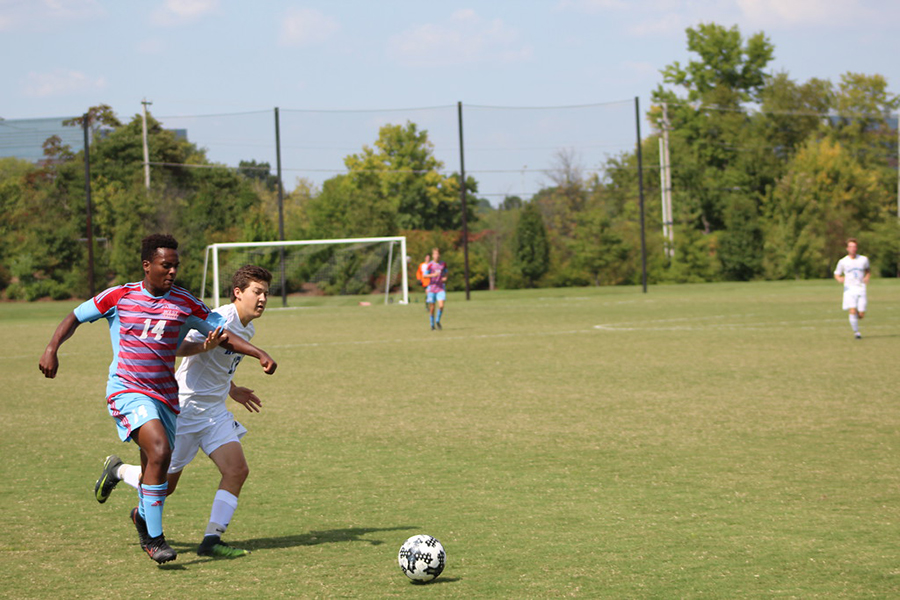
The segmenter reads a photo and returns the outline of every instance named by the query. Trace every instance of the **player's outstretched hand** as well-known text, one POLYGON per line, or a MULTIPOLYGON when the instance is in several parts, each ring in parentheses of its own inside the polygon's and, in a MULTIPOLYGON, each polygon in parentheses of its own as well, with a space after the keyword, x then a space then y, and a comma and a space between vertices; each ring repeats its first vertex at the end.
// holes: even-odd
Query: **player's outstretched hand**
POLYGON ((274 359, 265 352, 263 350, 260 359, 260 363, 264 370, 265 374, 273 374, 277 368, 277 364, 274 359))
POLYGON ((221 342, 228 340, 228 336, 223 327, 219 326, 208 334, 203 343, 202 352, 206 352, 219 346, 221 342))
POLYGON ((249 412, 259 412, 261 405, 261 401, 253 392, 253 390, 243 387, 237 386, 233 386, 230 394, 233 399, 244 406, 249 412))
POLYGON ((41 358, 39 364, 39 368, 46 378, 55 378, 59 365, 57 353, 48 348, 46 349, 41 358))

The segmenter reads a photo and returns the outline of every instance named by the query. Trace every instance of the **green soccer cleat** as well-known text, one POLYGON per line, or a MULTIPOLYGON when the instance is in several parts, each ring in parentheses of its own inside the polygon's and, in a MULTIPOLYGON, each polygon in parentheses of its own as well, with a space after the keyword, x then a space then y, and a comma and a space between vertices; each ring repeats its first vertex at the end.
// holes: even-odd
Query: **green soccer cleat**
POLYGON ((111 455, 106 458, 101 476, 97 481, 95 485, 95 494, 96 498, 99 503, 105 503, 113 490, 121 479, 119 477, 117 473, 118 469, 124 462, 116 455, 111 455))
POLYGON ((242 549, 233 547, 221 541, 219 536, 210 535, 205 537, 203 541, 200 545, 197 552, 198 556, 209 556, 215 558, 238 558, 250 554, 249 550, 242 549))

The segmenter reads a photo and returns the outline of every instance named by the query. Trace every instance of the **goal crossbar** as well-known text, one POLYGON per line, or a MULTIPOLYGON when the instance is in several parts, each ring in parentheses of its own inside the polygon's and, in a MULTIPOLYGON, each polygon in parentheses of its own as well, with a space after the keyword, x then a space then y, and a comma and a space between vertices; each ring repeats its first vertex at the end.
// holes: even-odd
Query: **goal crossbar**
MULTIPOLYGON (((395 242, 400 244, 400 255, 401 291, 402 295, 401 304, 408 304, 408 278, 406 261, 407 249, 405 236, 349 238, 318 240, 293 240, 258 242, 229 242, 217 243, 206 246, 204 260, 204 267, 201 286, 201 295, 205 298, 206 290, 206 278, 210 259, 212 262, 212 268, 214 309, 220 306, 219 283, 220 279, 218 253, 220 249, 243 248, 305 246, 336 244, 362 244, 386 242, 395 242)), ((388 273, 391 273, 393 257, 393 243, 389 246, 388 273)), ((281 269, 282 293, 285 295, 284 264, 282 259, 281 269)), ((386 282, 386 289, 390 286, 389 276, 386 282)), ((386 295, 390 289, 385 290, 386 295)))

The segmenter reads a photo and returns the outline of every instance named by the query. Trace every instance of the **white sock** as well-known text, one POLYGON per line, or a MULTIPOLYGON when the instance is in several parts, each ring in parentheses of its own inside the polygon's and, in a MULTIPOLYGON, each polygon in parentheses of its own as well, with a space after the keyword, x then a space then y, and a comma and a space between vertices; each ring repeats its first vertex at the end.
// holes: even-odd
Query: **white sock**
POLYGON ((849 314, 849 321, 852 329, 855 333, 859 333, 859 319, 857 314, 849 314))
POLYGON ((219 489, 216 493, 211 511, 210 520, 206 530, 205 535, 216 535, 220 537, 223 535, 238 505, 238 497, 225 490, 219 489))
POLYGON ((139 465, 122 464, 118 470, 118 474, 119 478, 132 487, 138 489, 140 484, 141 468, 139 465))

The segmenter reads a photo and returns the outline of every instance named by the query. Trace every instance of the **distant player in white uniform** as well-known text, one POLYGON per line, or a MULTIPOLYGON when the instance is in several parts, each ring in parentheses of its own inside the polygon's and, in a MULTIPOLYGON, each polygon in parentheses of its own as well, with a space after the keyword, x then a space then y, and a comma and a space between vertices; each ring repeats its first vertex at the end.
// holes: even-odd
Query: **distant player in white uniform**
POLYGON ((849 320, 855 339, 861 339, 861 334, 859 330, 859 321, 864 318, 867 307, 867 298, 866 291, 870 276, 870 265, 867 257, 858 254, 858 244, 856 239, 850 238, 847 242, 847 255, 838 262, 834 274, 835 279, 843 285, 843 293, 842 310, 849 310, 849 320))
MULTIPOLYGON (((252 412, 258 412, 262 401, 249 389, 237 386, 232 381, 234 373, 243 356, 220 347, 214 333, 207 336, 192 330, 178 349, 178 355, 185 357, 174 375, 178 383, 180 411, 177 421, 175 441, 168 473, 168 495, 174 492, 183 470, 201 448, 219 468, 221 479, 213 503, 205 535, 198 549, 198 555, 227 558, 234 558, 248 554, 249 550, 239 549, 224 543, 221 539, 238 505, 238 497, 249 471, 240 440, 247 431, 227 408, 228 395, 252 412)), ((232 280, 232 303, 214 310, 225 318, 227 333, 249 341, 256 332, 252 321, 262 315, 267 302, 272 274, 264 268, 248 265, 237 270, 232 280)), ((107 496, 121 479, 134 487, 138 485, 141 474, 141 466, 124 464, 116 457, 109 457, 100 480, 108 487, 107 496)))

